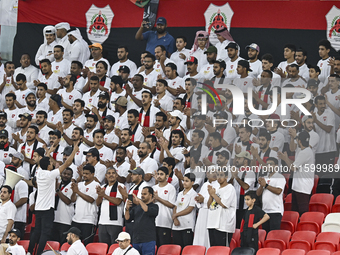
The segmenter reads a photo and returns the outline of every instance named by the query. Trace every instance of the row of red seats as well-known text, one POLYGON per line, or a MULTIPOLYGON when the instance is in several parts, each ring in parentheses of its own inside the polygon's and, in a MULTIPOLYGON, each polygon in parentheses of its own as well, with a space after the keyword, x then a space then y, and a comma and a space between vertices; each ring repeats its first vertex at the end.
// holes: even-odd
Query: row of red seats
POLYGON ((323 250, 314 250, 307 252, 303 251, 305 250, 297 249, 288 249, 282 252, 278 249, 272 248, 262 248, 261 250, 260 248, 256 254, 257 255, 331 255, 340 255, 340 251, 334 252, 333 254, 329 251, 323 250))

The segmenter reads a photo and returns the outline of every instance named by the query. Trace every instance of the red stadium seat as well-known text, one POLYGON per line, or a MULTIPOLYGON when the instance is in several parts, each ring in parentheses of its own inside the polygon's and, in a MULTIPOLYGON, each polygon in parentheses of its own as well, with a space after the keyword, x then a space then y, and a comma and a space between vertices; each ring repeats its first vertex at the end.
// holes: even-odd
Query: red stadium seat
POLYGON ((26 224, 24 236, 23 240, 30 240, 30 238, 31 228, 32 224, 28 224, 27 226, 26 224))
POLYGON ((263 229, 258 229, 258 236, 259 240, 258 243, 258 247, 259 249, 264 247, 264 244, 266 235, 266 231, 263 229))
POLYGON ((108 254, 112 254, 115 249, 119 247, 119 244, 117 243, 113 243, 115 244, 112 244, 109 248, 108 254))
POLYGON ((309 205, 309 211, 312 212, 320 212, 324 213, 324 216, 331 212, 332 204, 333 206, 334 196, 331 194, 325 194, 321 193, 319 194, 315 194, 311 197, 309 205))
POLYGON ((284 203, 284 211, 291 211, 292 201, 292 195, 291 193, 287 195, 285 200, 284 203))
POLYGON ((28 252, 29 242, 31 241, 27 240, 21 240, 17 242, 17 244, 23 246, 24 250, 25 248, 26 254, 28 252))
POLYGON ((182 255, 205 255, 206 249, 206 247, 205 246, 195 245, 188 245, 183 248, 182 255))
POLYGON ((53 250, 57 251, 59 251, 60 247, 60 243, 55 241, 47 241, 46 245, 45 246, 44 250, 52 250, 51 247, 50 249, 50 245, 53 249, 53 250))
POLYGON ((303 214, 302 214, 299 222, 297 228, 298 231, 306 230, 309 231, 313 231, 318 234, 321 230, 321 226, 324 220, 324 214, 320 212, 307 212, 303 214))
POLYGON ((237 246, 236 241, 232 238, 229 246, 231 251, 233 251, 236 247, 237 249, 237 246))
POLYGON ((319 181, 319 176, 318 175, 314 175, 314 185, 312 191, 312 195, 316 193, 317 188, 319 181))
POLYGON ((286 182, 284 190, 284 194, 287 195, 289 187, 289 182, 290 174, 286 174, 288 173, 284 174, 282 174, 285 178, 286 182))
POLYGON ((179 245, 163 245, 158 248, 157 255, 180 255, 181 253, 181 246, 179 245))
POLYGON ((232 237, 236 242, 237 247, 240 247, 241 242, 240 237, 241 239, 241 234, 240 229, 235 229, 235 232, 234 232, 232 237))
POLYGON ((61 245, 60 251, 68 251, 68 250, 70 246, 66 241, 62 246, 61 245))
POLYGON ((281 255, 304 255, 307 253, 303 250, 299 249, 286 249, 288 250, 284 250, 281 255))
POLYGON ((338 195, 335 199, 335 203, 333 204, 340 204, 340 195, 338 195))
POLYGON ((207 252, 206 255, 229 255, 230 253, 230 249, 229 247, 221 246, 212 246, 214 247, 210 247, 207 252))
POLYGON ((89 254, 90 255, 106 255, 108 250, 108 245, 105 243, 90 243, 86 245, 86 248, 89 254))
POLYGON ((273 230, 268 233, 265 243, 265 248, 276 248, 281 250, 279 251, 282 251, 289 247, 288 246, 288 245, 291 235, 290 231, 286 230, 273 230))
POLYGON ((335 252, 331 255, 340 255, 340 251, 336 251, 338 252, 335 252))
POLYGON ((331 255, 331 253, 329 251, 325 250, 311 250, 313 251, 309 251, 306 255, 331 255))
POLYGON ((281 251, 279 249, 273 248, 261 248, 261 250, 260 248, 256 254, 257 255, 280 255, 281 251))
POLYGON ((340 204, 334 204, 332 207, 332 213, 340 212, 340 204))
POLYGON ((339 243, 340 239, 340 233, 334 232, 323 232, 318 235, 315 243, 314 244, 314 250, 327 250, 331 252, 332 253, 338 250, 339 243))
POLYGON ((315 241, 316 235, 317 234, 313 231, 296 231, 293 235, 289 244, 289 249, 302 249, 306 251, 304 252, 307 252, 311 250, 315 241))
POLYGON ((283 216, 281 222, 281 227, 280 229, 284 230, 288 230, 292 233, 294 233, 297 226, 299 217, 299 213, 298 212, 290 211, 284 211, 283 216))

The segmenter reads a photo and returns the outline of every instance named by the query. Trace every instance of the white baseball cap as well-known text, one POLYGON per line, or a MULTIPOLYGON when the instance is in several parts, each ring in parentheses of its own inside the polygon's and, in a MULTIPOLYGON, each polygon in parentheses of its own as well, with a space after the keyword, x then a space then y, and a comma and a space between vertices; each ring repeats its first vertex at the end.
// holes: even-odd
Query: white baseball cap
POLYGON ((118 239, 117 237, 116 241, 122 241, 127 240, 125 239, 131 240, 130 234, 126 232, 122 232, 118 235, 118 239))
POLYGON ((170 111, 170 115, 174 117, 177 117, 181 120, 183 120, 183 116, 182 112, 178 111, 180 110, 175 110, 171 112, 170 111))

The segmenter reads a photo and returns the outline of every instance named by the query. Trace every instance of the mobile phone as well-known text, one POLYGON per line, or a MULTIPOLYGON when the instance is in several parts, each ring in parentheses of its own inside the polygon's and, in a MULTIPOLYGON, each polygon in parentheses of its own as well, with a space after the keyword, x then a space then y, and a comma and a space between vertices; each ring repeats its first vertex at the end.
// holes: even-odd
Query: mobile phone
POLYGON ((128 200, 133 201, 133 195, 132 194, 128 194, 128 200))

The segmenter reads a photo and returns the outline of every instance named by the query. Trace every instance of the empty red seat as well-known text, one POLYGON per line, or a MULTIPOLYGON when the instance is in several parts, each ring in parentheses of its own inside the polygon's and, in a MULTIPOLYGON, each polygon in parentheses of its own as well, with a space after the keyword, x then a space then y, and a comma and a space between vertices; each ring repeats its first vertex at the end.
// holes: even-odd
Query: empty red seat
POLYGON ((115 243, 113 244, 109 247, 108 255, 109 253, 111 255, 115 249, 119 247, 119 244, 117 243, 115 243))
POLYGON ((336 251, 338 252, 335 252, 331 255, 340 255, 340 251, 336 251))
POLYGON ((288 245, 291 235, 290 231, 286 230, 273 230, 268 233, 267 238, 265 242, 265 248, 275 248, 280 249, 281 252, 287 248, 288 248, 288 245))
POLYGON ((181 246, 179 245, 163 245, 158 248, 157 255, 180 255, 181 253, 181 246))
POLYGON ((291 232, 292 233, 294 233, 297 226, 299 217, 299 213, 294 211, 284 211, 283 216, 281 221, 281 225, 280 229, 285 230, 287 230, 291 232))
POLYGON ((26 254, 28 252, 29 242, 31 241, 27 240, 21 240, 17 242, 17 244, 23 246, 24 250, 25 248, 26 254))
POLYGON ((334 204, 332 207, 332 213, 340 212, 340 204, 334 204))
POLYGON ((304 250, 300 249, 286 249, 288 250, 284 250, 282 253, 282 255, 305 255, 306 253, 304 250))
POLYGON ((335 203, 333 204, 340 204, 340 195, 338 195, 335 199, 335 203))
POLYGON ((314 185, 312 191, 312 195, 316 193, 317 188, 319 180, 319 176, 318 175, 314 175, 314 185))
POLYGON ((314 250, 327 250, 331 252, 332 253, 338 250, 339 243, 340 239, 340 233, 334 232, 323 232, 318 235, 315 243, 314 244, 314 250))
POLYGON ((206 255, 229 255, 230 253, 230 249, 229 247, 221 246, 212 246, 214 247, 210 247, 207 252, 206 255))
POLYGON ((229 243, 230 251, 233 251, 236 247, 237 249, 237 245, 235 239, 232 238, 230 244, 229 243))
POLYGON ((86 245, 86 248, 89 254, 90 255, 106 255, 108 250, 108 245, 105 243, 90 243, 86 245))
POLYGON ((281 251, 279 249, 273 248, 261 248, 261 250, 260 248, 256 254, 257 255, 280 255, 281 251))
POLYGON ((309 251, 306 255, 330 255, 331 253, 329 251, 325 250, 311 250, 313 251, 309 251))
POLYGON ((70 246, 67 242, 65 243, 61 246, 60 251, 68 251, 68 250, 70 246))
POLYGON ((258 229, 258 247, 259 249, 264 247, 264 244, 266 235, 266 231, 263 229, 258 229))
POLYGON ((183 248, 182 255, 205 255, 206 249, 206 247, 205 246, 195 245, 188 245, 183 248))
POLYGON ((60 243, 55 241, 47 241, 46 245, 45 246, 44 250, 52 250, 59 251, 60 247, 60 243), (52 249, 50 248, 51 245, 52 249))
POLYGON ((300 231, 305 230, 309 231, 313 231, 318 234, 319 232, 320 234, 322 224, 324 219, 324 214, 321 212, 305 212, 305 213, 301 215, 300 222, 298 223, 297 230, 300 231))
POLYGON ((292 201, 292 195, 291 193, 287 195, 285 200, 284 203, 284 211, 291 211, 292 201))
POLYGON ((316 235, 317 234, 313 231, 296 231, 293 235, 289 244, 289 249, 302 249, 306 252, 310 251, 312 248, 315 241, 316 235))
POLYGON ((320 212, 324 213, 324 216, 331 212, 332 207, 334 199, 334 196, 331 194, 327 194, 321 193, 319 194, 315 194, 311 197, 309 205, 309 211, 312 212, 320 212))
POLYGON ((234 231, 232 238, 236 241, 236 247, 240 247, 241 242, 240 237, 241 239, 241 234, 240 229, 235 229, 235 233, 234 231))

